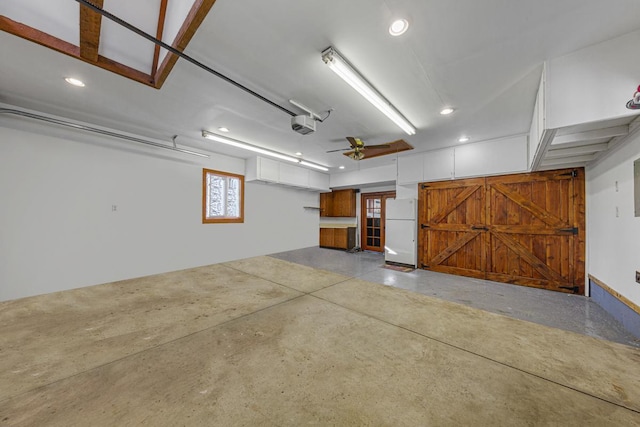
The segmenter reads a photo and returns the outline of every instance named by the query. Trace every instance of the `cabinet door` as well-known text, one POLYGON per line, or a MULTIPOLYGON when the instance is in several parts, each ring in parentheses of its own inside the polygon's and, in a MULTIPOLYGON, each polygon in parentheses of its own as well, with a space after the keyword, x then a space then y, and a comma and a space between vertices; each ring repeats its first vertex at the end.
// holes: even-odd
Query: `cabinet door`
POLYGON ((334 237, 333 246, 334 248, 347 249, 348 245, 348 228, 336 228, 338 229, 333 229, 334 233, 333 239, 334 237))
POLYGON ((329 175, 322 173, 314 171, 309 171, 309 188, 313 189, 326 191, 329 190, 329 175))
POLYGON ((320 228, 319 237, 319 246, 322 247, 334 247, 334 230, 336 229, 330 228, 320 228))
POLYGON ((424 155, 401 157, 397 159, 398 165, 398 170, 397 183, 401 185, 418 183, 423 181, 423 171, 424 155))
POLYGON ((425 153, 423 167, 424 171, 423 175, 424 177, 424 181, 432 181, 450 179, 454 178, 454 148, 438 150, 425 153))
POLYGON ((332 193, 320 193, 320 217, 327 217, 332 216, 332 210, 333 202, 332 193))
POLYGON ((308 188, 309 184, 309 171, 305 169, 292 165, 282 163, 279 166, 279 183, 292 186, 304 188, 308 188))
POLYGON ((333 192, 333 207, 331 216, 338 217, 352 217, 356 216, 356 209, 355 190, 351 189, 347 189, 345 190, 338 190, 333 192))
POLYGON ((279 182, 279 164, 277 161, 269 159, 258 157, 258 178, 261 180, 271 182, 279 182))

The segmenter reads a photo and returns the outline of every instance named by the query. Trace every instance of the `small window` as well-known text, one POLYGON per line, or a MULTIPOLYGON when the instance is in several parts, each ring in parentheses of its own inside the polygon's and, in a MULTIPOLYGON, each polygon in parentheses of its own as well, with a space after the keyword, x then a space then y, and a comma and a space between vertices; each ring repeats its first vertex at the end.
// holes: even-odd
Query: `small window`
POLYGON ((244 223, 244 176, 206 169, 203 169, 203 223, 244 223))

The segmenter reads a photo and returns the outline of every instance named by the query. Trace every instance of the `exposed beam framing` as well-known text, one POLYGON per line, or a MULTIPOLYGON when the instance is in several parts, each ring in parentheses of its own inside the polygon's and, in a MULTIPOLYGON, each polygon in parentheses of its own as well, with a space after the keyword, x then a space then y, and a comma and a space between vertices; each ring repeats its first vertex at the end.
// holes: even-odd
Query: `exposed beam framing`
POLYGON ((531 171, 537 171, 540 166, 551 143, 554 139, 557 131, 557 129, 544 129, 541 133, 539 145, 534 155, 533 161, 531 163, 531 171))
MULTIPOLYGON (((83 5, 80 5, 80 56, 84 59, 91 62, 97 62, 99 58, 99 49, 102 15, 94 11, 83 5)), ((93 4, 101 8, 103 5, 103 0, 92 0, 93 4)))
POLYGON ((560 145, 552 143, 549 147, 549 151, 557 149, 563 149, 579 147, 594 145, 597 145, 610 142, 612 138, 608 137, 609 138, 603 138, 594 140, 582 141, 584 140, 573 142, 560 144, 560 145))
POLYGON ((545 158, 542 162, 542 166, 558 166, 566 167, 565 164, 585 164, 593 160, 597 157, 597 154, 587 154, 589 155, 584 155, 566 158, 559 158, 549 159, 545 158))
MULTIPOLYGON (((168 0, 161 0, 158 21, 156 36, 157 39, 162 40, 163 36, 168 0)), ((159 59, 160 51, 161 47, 159 45, 155 45, 154 54, 151 71, 151 75, 155 77, 157 71, 159 59)))
POLYGON ((629 125, 619 126, 576 133, 558 136, 554 138, 553 145, 560 145, 566 143, 570 143, 578 141, 585 141, 616 137, 625 135, 629 133, 629 125))
POLYGON ((579 146, 570 148, 552 149, 548 150, 546 154, 545 159, 573 157, 588 154, 593 154, 598 152, 607 150, 609 143, 601 143, 599 144, 592 144, 579 146))
MULTIPOLYGON (((186 47, 203 21, 216 0, 196 0, 176 36, 171 46, 182 52, 186 47)), ((155 84, 156 88, 161 88, 178 59, 177 55, 168 52, 154 76, 155 84)))
POLYGON ((67 55, 115 73, 143 84, 154 87, 153 81, 151 76, 128 66, 98 55, 97 61, 90 61, 84 58, 80 54, 80 47, 74 45, 43 32, 0 15, 0 30, 4 31, 41 45, 67 55))

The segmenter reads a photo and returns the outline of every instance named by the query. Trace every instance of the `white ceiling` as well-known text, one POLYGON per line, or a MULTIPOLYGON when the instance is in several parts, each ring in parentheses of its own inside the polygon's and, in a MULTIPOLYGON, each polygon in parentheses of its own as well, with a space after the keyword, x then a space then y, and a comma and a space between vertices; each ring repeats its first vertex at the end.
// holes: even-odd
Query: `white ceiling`
MULTIPOLYGON (((315 2, 288 0, 218 0, 187 48, 185 53, 290 110, 299 111, 287 101, 292 98, 319 112, 333 107, 333 114, 311 135, 303 136, 290 130, 290 116, 181 59, 161 89, 156 90, 6 33, 0 33, 0 101, 167 141, 177 133, 177 143, 202 150, 248 157, 250 152, 219 147, 201 137, 199 132, 225 126, 232 130, 228 136, 285 153, 303 152, 305 159, 330 166, 347 165, 347 170, 389 164, 395 155, 355 162, 336 152, 327 155, 326 151, 348 146, 344 136, 357 136, 374 145, 402 137, 416 148, 412 153, 455 145, 459 136, 468 134, 473 142, 528 132, 543 61, 639 29, 640 3, 636 0, 331 0, 315 2), (417 134, 409 137, 332 73, 321 59, 319 52, 333 45, 418 128, 417 134), (395 17, 406 17, 412 25, 405 35, 393 39, 386 30, 395 17), (72 88, 63 81, 64 76, 75 76, 86 82, 86 88, 72 88), (450 105, 457 109, 451 116, 440 116, 439 109, 450 105)), ((154 45, 120 29, 108 34, 104 30, 114 26, 103 18, 103 36, 111 55, 144 68, 150 61, 154 45)), ((52 28, 50 16, 33 5, 43 5, 41 0, 1 0, 0 13, 54 34, 60 27, 52 28)), ((65 4, 54 17, 60 26, 77 30, 78 6, 75 0, 55 0, 65 4)), ((130 7, 124 19, 142 27, 150 23, 127 17, 146 12, 144 7, 130 7)), ((116 14, 124 9, 124 0, 106 0, 103 8, 116 14)), ((146 8, 157 8, 152 0, 144 2, 146 8)))

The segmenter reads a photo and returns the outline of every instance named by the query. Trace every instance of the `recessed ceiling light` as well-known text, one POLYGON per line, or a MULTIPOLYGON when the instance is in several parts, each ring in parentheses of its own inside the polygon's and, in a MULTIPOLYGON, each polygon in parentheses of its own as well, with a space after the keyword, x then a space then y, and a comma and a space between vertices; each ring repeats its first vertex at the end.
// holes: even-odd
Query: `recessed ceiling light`
POLYGON ((389 28, 389 33, 393 36, 397 36, 401 35, 407 31, 409 24, 407 20, 405 19, 398 19, 394 21, 393 21, 389 28))
POLYGON ((218 130, 222 132, 229 132, 229 129, 225 127, 219 127, 218 130))
POLYGON ((339 169, 345 169, 345 166, 341 165, 340 167, 339 165, 339 169))
POLYGON ((465 143, 463 142, 467 142, 471 139, 470 138, 466 136, 463 136, 458 139, 458 142, 465 143))
POLYGON ((454 109, 449 107, 442 109, 440 112, 441 115, 448 115, 454 112, 454 109))
POLYGON ((296 152, 295 155, 297 156, 301 156, 304 154, 301 152, 296 152))
POLYGON ((74 86, 80 87, 84 87, 85 85, 85 83, 78 79, 77 79, 70 77, 66 77, 65 80, 68 83, 74 86))

